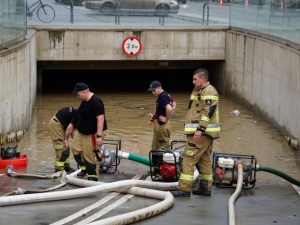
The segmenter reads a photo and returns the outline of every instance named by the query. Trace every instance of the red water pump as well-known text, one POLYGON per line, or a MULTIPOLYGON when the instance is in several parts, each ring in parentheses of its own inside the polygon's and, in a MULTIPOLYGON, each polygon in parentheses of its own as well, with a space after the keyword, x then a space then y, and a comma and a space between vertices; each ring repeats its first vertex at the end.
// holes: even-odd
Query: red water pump
POLYGON ((150 166, 150 175, 152 180, 155 181, 164 181, 173 182, 178 181, 179 175, 179 159, 180 155, 179 153, 175 151, 161 150, 153 150, 149 152, 150 166))

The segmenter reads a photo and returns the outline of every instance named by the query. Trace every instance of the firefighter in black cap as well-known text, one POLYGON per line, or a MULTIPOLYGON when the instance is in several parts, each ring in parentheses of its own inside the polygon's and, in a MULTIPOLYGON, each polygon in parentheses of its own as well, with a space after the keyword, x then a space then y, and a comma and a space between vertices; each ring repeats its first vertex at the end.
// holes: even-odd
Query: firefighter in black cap
POLYGON ((162 84, 158 81, 152 81, 148 90, 149 91, 151 91, 153 95, 157 97, 155 114, 150 116, 151 121, 153 121, 153 127, 154 125, 153 132, 154 130, 153 137, 152 145, 151 149, 153 150, 160 149, 165 150, 169 150, 170 146, 169 141, 171 133, 171 128, 170 119, 172 114, 173 114, 176 107, 176 102, 172 99, 171 95, 162 89, 162 84))
POLYGON ((105 114, 105 110, 103 101, 97 96, 94 93, 90 92, 89 87, 84 83, 80 82, 75 85, 75 88, 72 94, 76 94, 77 98, 81 100, 81 103, 78 109, 78 116, 77 131, 75 134, 72 144, 72 151, 75 159, 81 169, 81 170, 77 175, 77 177, 83 177, 87 174, 88 180, 94 181, 98 181, 100 161, 102 156, 101 155, 101 148, 103 144, 105 135, 106 135, 107 125, 105 114))

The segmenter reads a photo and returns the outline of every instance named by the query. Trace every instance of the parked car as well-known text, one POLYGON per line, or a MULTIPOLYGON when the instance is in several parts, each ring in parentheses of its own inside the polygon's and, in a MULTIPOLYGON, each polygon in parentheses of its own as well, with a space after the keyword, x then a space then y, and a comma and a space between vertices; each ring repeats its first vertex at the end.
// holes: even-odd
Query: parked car
MULTIPOLYGON (((83 6, 84 5, 84 1, 86 0, 73 0, 73 5, 76 6, 83 6)), ((70 5, 71 4, 71 0, 54 0, 57 2, 62 3, 66 5, 70 5)))
POLYGON ((178 0, 178 3, 186 4, 187 0, 178 0))
POLYGON ((179 9, 179 4, 177 0, 86 0, 85 5, 86 9, 97 10, 106 15, 110 15, 116 13, 119 9, 123 11, 124 13, 124 10, 130 12, 138 12, 146 14, 153 13, 161 14, 162 13, 166 13, 166 14, 170 13, 174 14, 178 13, 179 9))

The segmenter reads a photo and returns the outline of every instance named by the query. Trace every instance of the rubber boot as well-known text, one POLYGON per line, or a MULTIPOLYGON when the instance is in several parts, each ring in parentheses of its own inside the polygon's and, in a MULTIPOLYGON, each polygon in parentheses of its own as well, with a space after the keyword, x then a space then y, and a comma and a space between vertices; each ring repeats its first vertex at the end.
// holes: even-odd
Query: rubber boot
POLYGON ((82 167, 85 167, 85 164, 82 159, 81 154, 76 154, 78 155, 74 155, 74 158, 77 163, 80 169, 81 168, 82 170, 82 167))
POLYGON ((86 170, 81 170, 81 171, 77 173, 76 177, 78 178, 82 178, 85 177, 86 173, 86 170))
POLYGON ((75 168, 74 170, 71 166, 70 168, 70 165, 67 165, 67 167, 65 163, 64 169, 67 173, 68 174, 75 172, 75 168))
POLYGON ((173 196, 176 197, 190 197, 191 195, 191 193, 189 192, 183 191, 179 189, 172 191, 170 191, 173 196))
POLYGON ((88 178, 97 178, 97 182, 98 180, 98 176, 96 170, 96 164, 90 163, 85 161, 86 171, 86 172, 88 176, 88 178))
POLYGON ((199 186, 198 189, 194 189, 192 192, 193 194, 198 195, 211 196, 211 191, 208 191, 208 181, 206 180, 200 180, 199 186))
POLYGON ((88 180, 94 181, 98 181, 98 178, 94 177, 88 177, 88 180))
POLYGON ((85 163, 83 162, 80 154, 76 154, 78 155, 74 155, 74 158, 78 165, 81 170, 76 176, 78 177, 76 178, 83 178, 86 174, 86 170, 85 163))
POLYGON ((68 161, 69 162, 70 148, 66 148, 68 149, 62 151, 62 156, 61 154, 60 161, 63 162, 67 162, 68 161))

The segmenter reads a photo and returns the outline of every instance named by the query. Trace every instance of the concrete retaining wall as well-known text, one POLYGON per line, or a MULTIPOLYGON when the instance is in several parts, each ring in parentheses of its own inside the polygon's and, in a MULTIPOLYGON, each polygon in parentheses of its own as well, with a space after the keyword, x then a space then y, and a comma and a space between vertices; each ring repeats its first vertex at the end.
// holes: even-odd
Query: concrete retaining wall
POLYGON ((225 85, 226 93, 236 100, 247 106, 253 111, 267 121, 283 135, 300 138, 300 113, 299 115, 300 106, 299 102, 300 96, 300 51, 283 44, 254 36, 232 31, 228 31, 226 37, 226 72, 225 85))
POLYGON ((193 30, 189 29, 185 30, 172 29, 166 30, 151 30, 143 28, 144 29, 118 30, 63 30, 59 29, 45 30, 38 30, 37 37, 38 60, 119 60, 209 60, 225 60, 225 40, 226 30, 209 29, 197 30, 193 30), (134 36, 140 39, 142 43, 142 51, 137 56, 128 58, 122 51, 122 43, 128 36, 134 36))
POLYGON ((0 125, 0 134, 4 134, 4 138, 6 133, 21 130, 27 129, 31 122, 31 116, 35 105, 36 95, 36 82, 37 78, 36 73, 36 43, 35 32, 29 29, 28 34, 28 39, 17 45, 7 49, 0 51, 0 125))

